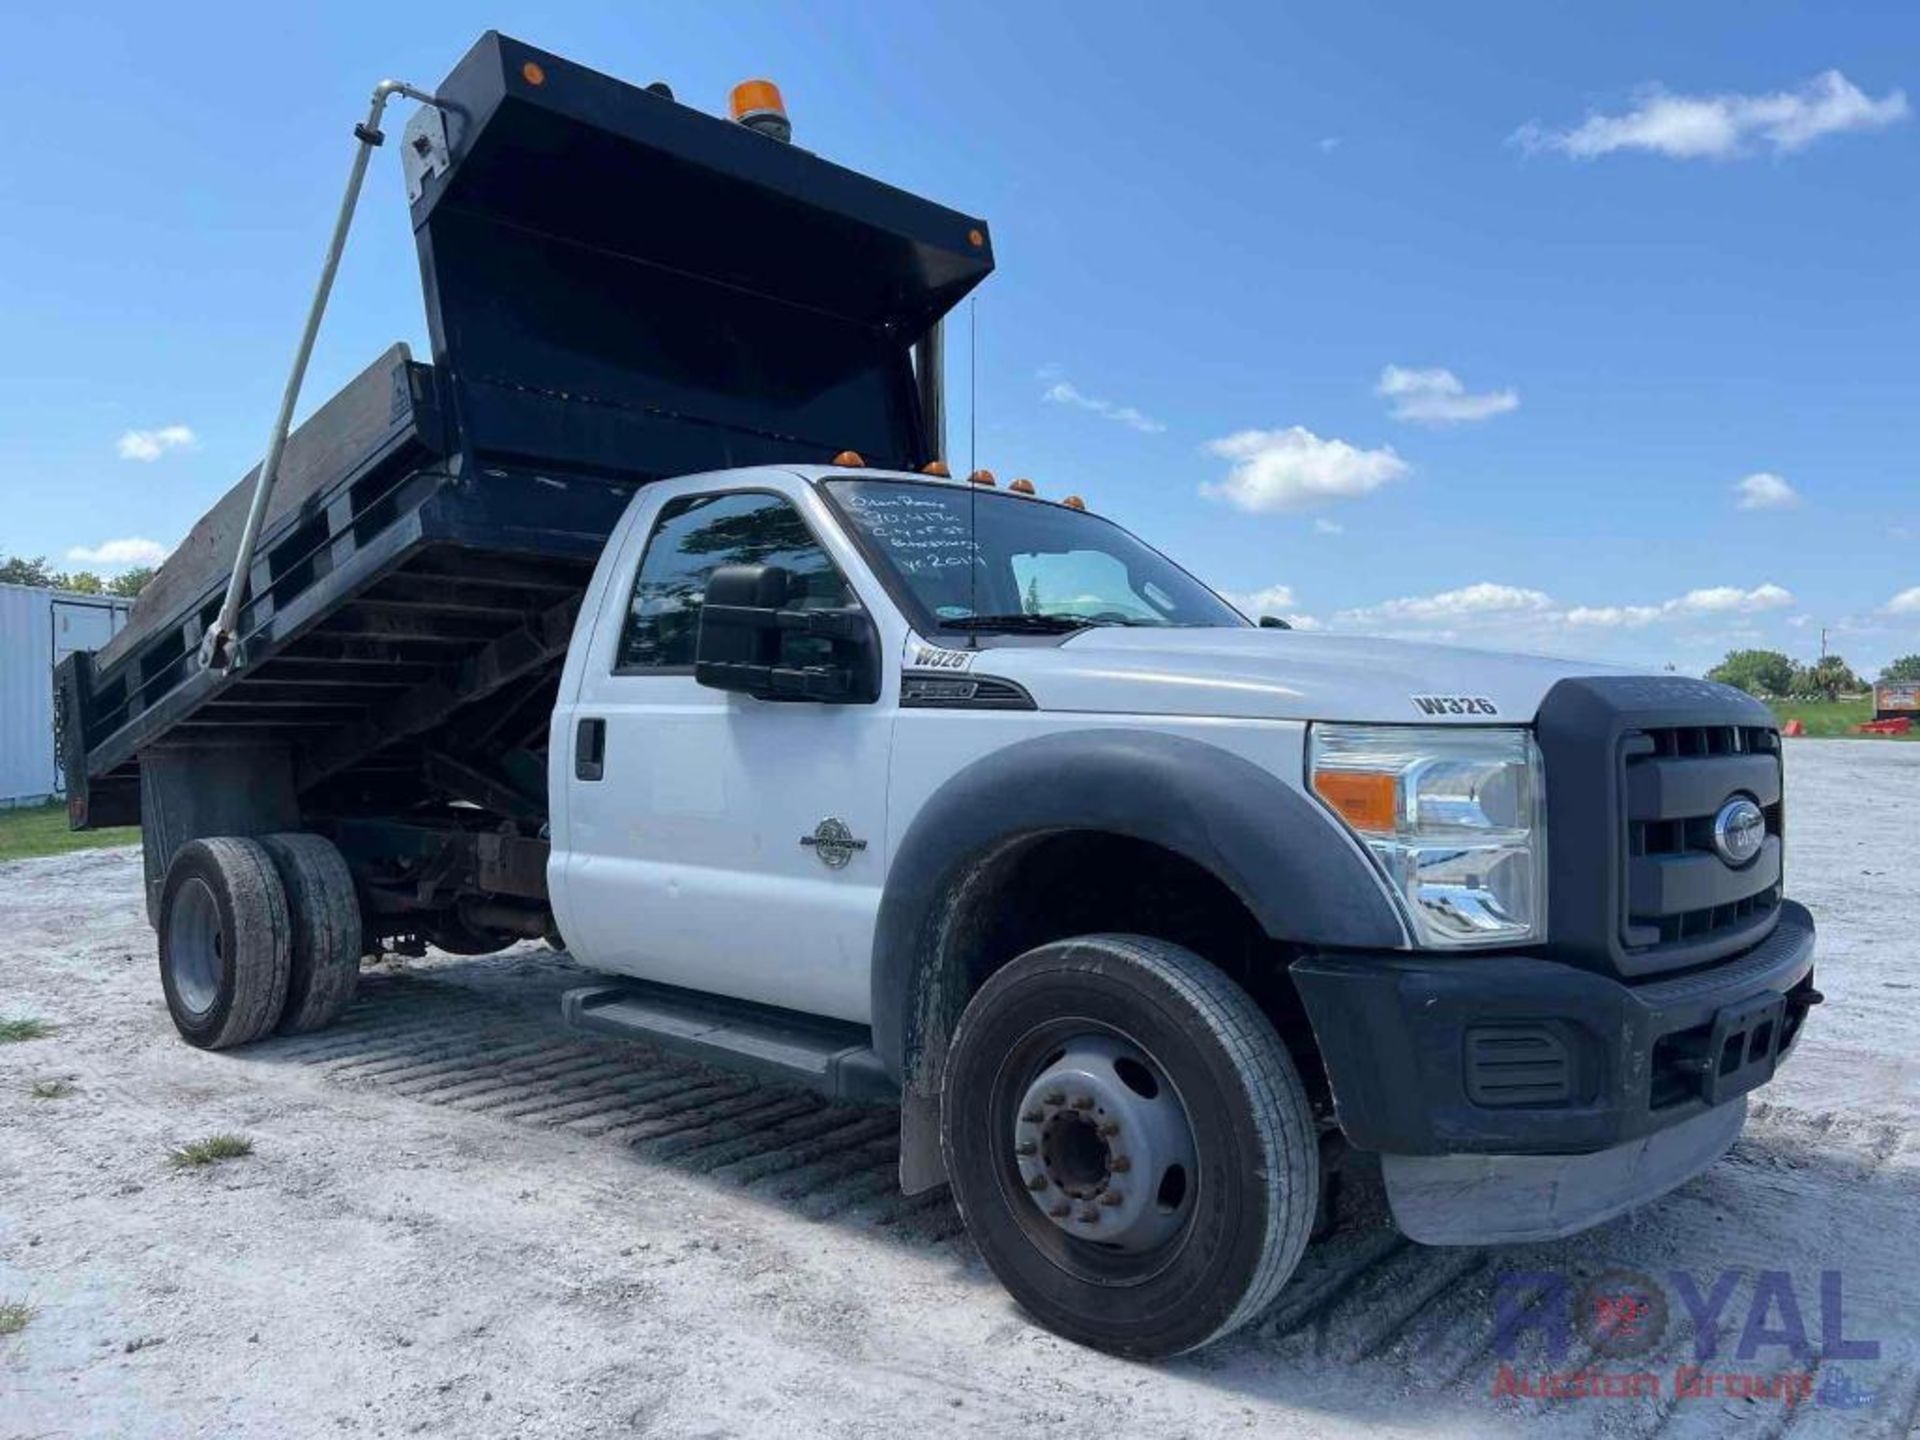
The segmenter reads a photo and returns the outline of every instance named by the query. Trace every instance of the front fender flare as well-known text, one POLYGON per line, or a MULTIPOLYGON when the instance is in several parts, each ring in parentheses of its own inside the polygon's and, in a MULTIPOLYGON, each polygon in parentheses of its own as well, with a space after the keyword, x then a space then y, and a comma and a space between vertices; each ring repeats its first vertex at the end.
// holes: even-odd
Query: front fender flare
POLYGON ((1376 872, 1349 837, 1302 791, 1247 760, 1197 740, 1136 729, 1091 729, 1018 742, 989 754, 954 775, 927 801, 895 850, 878 913, 872 962, 872 1034, 877 1054, 909 1095, 934 1095, 948 1037, 967 998, 963 937, 953 933, 971 876, 1003 848, 1051 832, 1074 830, 1117 834, 1161 846, 1208 870, 1238 897, 1269 936, 1306 945, 1395 949, 1407 943, 1404 927, 1376 872))

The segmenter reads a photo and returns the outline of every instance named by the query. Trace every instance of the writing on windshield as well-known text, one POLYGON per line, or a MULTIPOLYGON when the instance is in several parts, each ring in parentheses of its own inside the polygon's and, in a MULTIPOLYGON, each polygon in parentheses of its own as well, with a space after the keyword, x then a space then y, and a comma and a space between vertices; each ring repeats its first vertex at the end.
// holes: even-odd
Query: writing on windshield
POLYGON ((932 482, 838 479, 827 482, 826 490, 868 549, 911 596, 917 624, 937 628, 1057 634, 1090 625, 1244 627, 1245 619, 1183 570, 1114 524, 1081 511, 1007 494, 932 482))

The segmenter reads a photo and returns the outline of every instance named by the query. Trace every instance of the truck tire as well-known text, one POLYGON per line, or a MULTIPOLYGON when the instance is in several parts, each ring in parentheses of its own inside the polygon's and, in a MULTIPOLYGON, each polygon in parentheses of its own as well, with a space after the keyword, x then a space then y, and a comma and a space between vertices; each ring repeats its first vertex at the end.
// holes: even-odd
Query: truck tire
POLYGON ((981 1254, 1014 1298, 1044 1326, 1076 1342, 1129 1357, 1162 1358, 1194 1349, 1245 1325, 1277 1295, 1303 1254, 1319 1199, 1318 1152, 1310 1105, 1286 1048, 1249 996, 1215 966, 1181 947, 1136 935, 1090 935, 1040 946, 994 973, 966 1006, 947 1057, 942 1096, 942 1144, 955 1201, 981 1254))
POLYGON ((338 848, 321 836, 302 832, 264 836, 260 843, 272 859, 285 891, 291 931, 290 968, 286 1000, 276 1031, 283 1034, 309 1033, 331 1025, 352 1001, 357 985, 363 937, 362 918, 353 876, 338 848))
POLYGON ((181 1036, 196 1047, 219 1050, 247 1043, 271 1031, 281 1016, 287 993, 291 958, 291 930, 285 893, 271 857, 259 841, 239 838, 209 838, 187 842, 170 861, 162 891, 158 929, 160 970, 167 1007, 181 1036))

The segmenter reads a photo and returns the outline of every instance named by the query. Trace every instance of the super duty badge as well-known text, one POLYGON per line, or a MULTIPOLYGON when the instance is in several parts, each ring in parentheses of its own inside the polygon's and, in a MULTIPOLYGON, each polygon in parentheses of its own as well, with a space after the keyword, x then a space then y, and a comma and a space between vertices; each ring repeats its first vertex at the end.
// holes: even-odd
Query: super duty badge
POLYGON ((1496 705, 1490 698, 1482 696, 1440 695, 1415 694, 1410 697, 1415 706, 1424 714, 1430 716, 1455 715, 1484 716, 1495 716, 1499 713, 1496 705))

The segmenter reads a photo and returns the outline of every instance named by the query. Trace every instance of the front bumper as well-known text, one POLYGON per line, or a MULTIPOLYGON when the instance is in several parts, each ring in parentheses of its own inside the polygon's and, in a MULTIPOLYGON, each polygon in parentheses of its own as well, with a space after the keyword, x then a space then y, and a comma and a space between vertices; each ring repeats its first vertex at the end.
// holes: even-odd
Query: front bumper
MULTIPOLYGON (((1529 955, 1455 959, 1402 953, 1309 955, 1292 966, 1331 1085, 1337 1121, 1353 1146, 1394 1156, 1577 1156, 1618 1149, 1717 1111, 1771 1077, 1818 997, 1812 983, 1815 934, 1812 918, 1801 905, 1783 900, 1773 933, 1741 955, 1675 978, 1630 985, 1593 971, 1529 955)), ((1705 1121, 1689 1135, 1715 1129, 1705 1121)))

